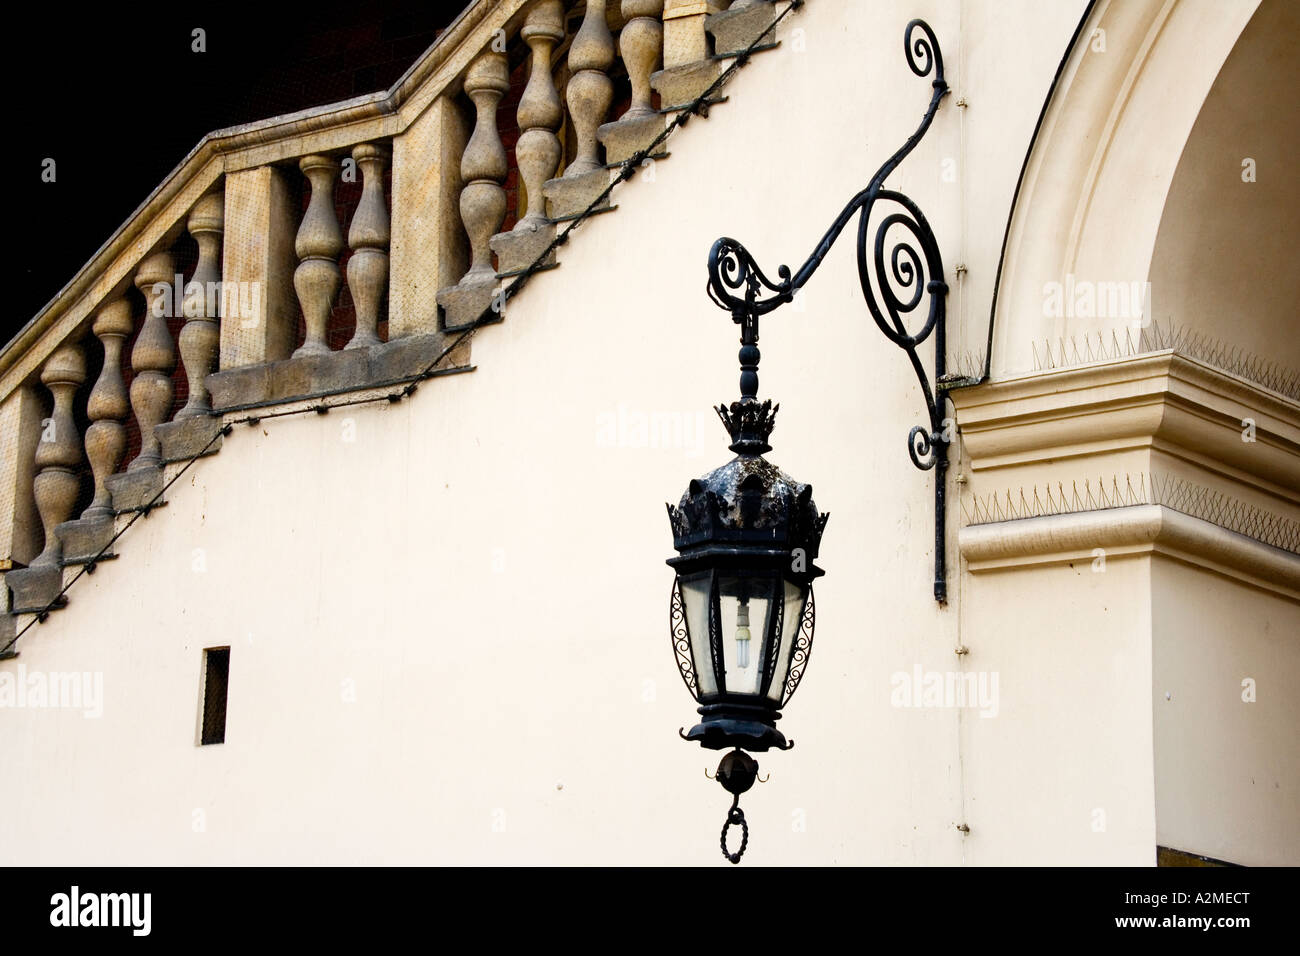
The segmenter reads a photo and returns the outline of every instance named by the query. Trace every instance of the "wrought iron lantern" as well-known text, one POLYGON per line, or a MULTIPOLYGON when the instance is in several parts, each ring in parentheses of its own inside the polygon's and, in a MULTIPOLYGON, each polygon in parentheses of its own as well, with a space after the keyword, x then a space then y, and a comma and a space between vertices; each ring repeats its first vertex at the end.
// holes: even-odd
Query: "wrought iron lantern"
POLYGON ((909 431, 906 448, 916 468, 935 471, 935 599, 946 602, 944 477, 949 439, 942 417, 944 390, 966 382, 945 374, 944 318, 947 288, 937 242, 919 207, 905 195, 884 188, 884 180, 925 135, 947 90, 937 38, 925 21, 912 20, 904 31, 904 49, 909 69, 920 78, 933 74, 931 99, 919 127, 838 215, 808 259, 794 272, 782 264, 772 282, 741 243, 724 236, 712 245, 708 265, 710 298, 740 326, 740 400, 716 409, 732 438, 733 460, 691 482, 677 506, 668 505, 677 556, 667 560, 676 572, 670 603, 671 638, 681 676, 699 705, 700 722, 680 735, 709 749, 735 748, 721 759, 716 778, 734 798, 720 837, 723 856, 737 864, 748 843, 748 829, 738 798, 758 779, 758 762, 747 753, 792 747, 775 725, 808 666, 814 627, 813 580, 824 573, 814 564, 828 517, 816 509, 811 486, 796 481, 764 459, 779 406, 758 399, 759 319, 789 301, 813 275, 849 221, 858 216, 857 259, 861 288, 870 314, 887 339, 905 351, 920 383, 930 421, 909 431), (935 348, 933 383, 927 376, 917 350, 933 333, 935 348), (743 839, 736 853, 727 848, 728 829, 740 825, 743 839), (915 332, 903 320, 914 313, 924 316, 915 332), (892 210, 873 222, 872 215, 878 201, 892 210))
POLYGON ((810 655, 814 625, 813 579, 825 573, 813 563, 829 516, 818 512, 810 485, 799 483, 763 458, 779 407, 756 399, 759 350, 746 336, 741 339, 741 400, 716 409, 731 435, 734 459, 691 483, 677 506, 667 505, 678 555, 667 562, 676 572, 669 609, 673 644, 682 678, 700 706, 701 721, 681 736, 711 749, 735 748, 722 759, 716 777, 734 797, 721 837, 722 854, 738 863, 748 841, 748 827, 738 800, 757 778, 758 763, 744 752, 793 747, 776 727, 781 708, 797 689, 810 655), (744 833, 739 851, 727 850, 728 828, 738 824, 744 833))
POLYGON ((756 399, 758 348, 749 343, 740 349, 743 371, 741 400, 717 409, 732 437, 733 460, 692 482, 677 506, 668 505, 677 556, 667 560, 676 572, 670 610, 675 652, 683 679, 700 706, 701 721, 682 737, 712 749, 737 747, 758 752, 791 747, 775 724, 802 677, 811 647, 814 622, 812 580, 825 573, 813 563, 829 515, 819 513, 812 499, 812 487, 796 481, 763 458, 778 409, 756 399))

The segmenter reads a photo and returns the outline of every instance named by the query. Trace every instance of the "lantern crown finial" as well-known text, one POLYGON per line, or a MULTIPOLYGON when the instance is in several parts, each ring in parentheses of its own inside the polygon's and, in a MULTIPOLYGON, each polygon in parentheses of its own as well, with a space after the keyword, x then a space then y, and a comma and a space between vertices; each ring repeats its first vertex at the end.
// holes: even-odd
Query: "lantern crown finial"
POLYGON ((731 450, 739 455, 752 456, 763 454, 771 450, 768 439, 774 427, 779 404, 774 405, 770 399, 759 403, 755 398, 746 397, 732 403, 716 405, 715 410, 732 438, 731 450))

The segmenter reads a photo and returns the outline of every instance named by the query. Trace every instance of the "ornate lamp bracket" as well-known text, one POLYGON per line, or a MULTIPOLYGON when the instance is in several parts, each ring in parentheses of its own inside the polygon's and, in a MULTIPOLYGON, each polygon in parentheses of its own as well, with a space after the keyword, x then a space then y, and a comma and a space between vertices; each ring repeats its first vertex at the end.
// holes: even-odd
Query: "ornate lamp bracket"
POLYGON ((917 145, 931 125, 942 98, 949 92, 938 42, 930 26, 918 18, 906 24, 904 46, 908 66, 919 78, 933 74, 931 99, 917 130, 877 171, 867 186, 846 205, 800 268, 792 274, 788 266, 780 265, 775 282, 765 274, 744 245, 724 236, 713 244, 708 259, 708 295, 741 326, 740 374, 741 400, 718 410, 725 423, 757 415, 759 318, 791 301, 813 275, 851 218, 858 215, 857 260, 861 289, 870 314, 885 337, 905 352, 920 382, 929 424, 912 426, 907 439, 908 455, 919 470, 935 470, 935 553, 934 594, 937 601, 946 603, 945 530, 945 487, 948 447, 952 437, 945 427, 943 388, 950 383, 945 360, 945 305, 948 288, 935 235, 918 206, 906 195, 884 188, 885 179, 917 145), (916 349, 933 335, 935 348, 933 381, 927 374, 916 349), (925 314, 925 321, 916 332, 908 332, 903 320, 914 313, 925 314), (870 233, 871 216, 878 200, 889 210, 870 233))

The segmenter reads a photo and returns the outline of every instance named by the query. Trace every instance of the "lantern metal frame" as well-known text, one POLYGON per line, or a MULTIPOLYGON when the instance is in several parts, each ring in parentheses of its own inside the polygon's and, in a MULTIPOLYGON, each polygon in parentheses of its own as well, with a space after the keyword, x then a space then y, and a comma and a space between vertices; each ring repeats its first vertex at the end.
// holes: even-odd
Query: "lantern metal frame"
POLYGON ((711 749, 735 747, 758 751, 792 746, 774 726, 805 670, 815 618, 806 614, 814 579, 825 573, 814 564, 829 514, 820 514, 812 498, 812 486, 796 481, 763 458, 779 407, 757 400, 757 347, 741 342, 741 400, 715 408, 732 438, 730 447, 737 457, 691 483, 677 506, 666 505, 678 554, 666 562, 677 571, 669 606, 674 648, 685 684, 700 705, 701 722, 680 735, 711 749), (771 589, 765 629, 759 636, 761 680, 755 692, 728 690, 721 613, 721 579, 765 580, 771 589), (699 574, 708 574, 708 605, 703 634, 693 634, 681 585, 699 574), (784 643, 786 581, 798 588, 803 600, 796 618, 802 640, 784 643), (713 676, 712 687, 706 690, 696 669, 706 662, 713 676), (779 694, 774 701, 770 695, 776 680, 779 694), (796 642, 802 654, 796 667, 796 642))
MULTIPOLYGON (((667 561, 676 570, 670 600, 670 623, 679 671, 687 688, 700 706, 701 722, 679 735, 710 749, 740 747, 754 752, 793 747, 774 725, 802 679, 811 650, 815 619, 814 579, 825 572, 810 563, 807 573, 791 572, 792 550, 711 546, 667 561), (765 584, 769 602, 763 634, 753 636, 759 647, 757 663, 761 677, 755 694, 728 690, 721 608, 721 580, 732 577, 765 584), (707 634, 692 634, 681 590, 683 582, 698 578, 707 579, 707 634), (712 673, 714 691, 703 691, 696 666, 696 654, 712 673), (785 583, 794 584, 799 604, 796 616, 787 615, 785 583), (795 632, 786 649, 786 622, 795 624, 795 632)), ((830 515, 820 515, 819 534, 830 515)))
MULTIPOLYGON (((815 624, 815 590, 810 581, 803 602, 791 655, 786 665, 781 696, 776 709, 785 707, 799 685, 811 654, 815 624)), ((680 593, 679 580, 675 576, 670 599, 670 625, 673 637, 673 644, 680 675, 692 696, 699 702, 697 677, 695 672, 689 628, 686 622, 684 605, 680 593)), ((784 616, 774 625, 778 631, 775 639, 779 640, 784 636, 779 632, 784 626, 784 616)), ((770 696, 772 677, 763 689, 764 696, 770 696)))

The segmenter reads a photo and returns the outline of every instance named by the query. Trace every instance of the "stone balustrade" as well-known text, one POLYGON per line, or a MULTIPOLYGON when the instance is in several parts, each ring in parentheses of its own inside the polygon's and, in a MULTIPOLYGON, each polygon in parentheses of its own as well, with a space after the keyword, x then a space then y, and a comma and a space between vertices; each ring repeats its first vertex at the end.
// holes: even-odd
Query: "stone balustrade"
POLYGON ((556 223, 578 216, 599 200, 611 183, 611 171, 654 141, 665 130, 666 118, 655 106, 652 75, 662 59, 664 0, 588 0, 562 63, 554 62, 554 50, 565 41, 565 9, 561 0, 542 0, 528 8, 513 49, 488 48, 472 63, 464 76, 464 96, 473 103, 475 120, 459 160, 463 185, 457 210, 468 246, 468 267, 455 283, 438 289, 442 330, 465 329, 491 315, 501 281, 537 264, 553 266, 556 223), (510 87, 512 56, 527 63, 527 80, 515 113, 520 134, 514 150, 522 191, 514 229, 496 233, 508 214, 504 184, 510 169, 499 126, 498 105, 510 87), (621 117, 606 123, 618 86, 628 89, 630 104, 621 117), (620 53, 627 78, 615 73, 620 53))
MULTIPOLYGON (((143 256, 127 281, 120 282, 95 313, 93 322, 68 337, 44 362, 38 376, 39 386, 18 393, 43 418, 33 453, 32 504, 40 519, 42 547, 26 568, 16 567, 6 575, 15 610, 38 609, 52 601, 62 587, 62 567, 112 556, 102 553, 113 536, 115 515, 147 507, 162 488, 164 465, 197 453, 196 442, 212 443, 220 424, 213 416, 204 382, 215 364, 220 316, 223 198, 219 189, 199 198, 184 224, 198 249, 197 262, 187 282, 178 270, 174 248, 181 244, 181 229, 171 230, 160 245, 143 256), (177 372, 189 386, 185 405, 175 409, 177 372), (133 435, 139 447, 124 471, 121 467, 133 435), (99 370, 88 392, 83 392, 88 366, 99 370), (171 324, 184 320, 178 340, 173 338, 171 324), (77 421, 89 420, 83 437, 78 431, 77 421)), ((16 552, 9 560, 15 565, 23 560, 16 552)))
POLYGON ((514 151, 525 198, 512 231, 490 235, 508 214, 503 187, 509 168, 498 125, 497 107, 508 86, 513 56, 494 48, 484 51, 465 73, 464 94, 473 104, 476 119, 461 156, 462 189, 457 209, 468 245, 468 267, 455 283, 442 286, 437 294, 443 331, 456 331, 493 317, 501 281, 534 266, 553 267, 556 224, 609 206, 606 194, 614 170, 655 143, 665 129, 668 114, 696 99, 715 81, 721 71, 712 36, 721 55, 744 50, 768 28, 778 13, 770 0, 720 0, 587 0, 559 74, 566 77, 561 97, 553 54, 564 39, 564 4, 557 0, 542 0, 529 8, 519 31, 518 57, 530 63, 516 115, 520 134, 514 151), (616 119, 609 118, 616 88, 626 90, 630 104, 616 119), (626 77, 617 73, 620 59, 626 77))
MULTIPOLYGON (((776 14, 768 0, 658 0, 504 0, 453 31, 459 45, 439 54, 439 63, 463 63, 424 101, 413 86, 411 116, 361 107, 340 112, 337 128, 314 116, 302 121, 300 133, 270 151, 253 136, 245 152, 226 152, 217 173, 166 193, 132 247, 119 244, 100 282, 78 279, 95 297, 76 319, 22 345, 44 349, 0 395, 0 438, 18 453, 0 480, 0 572, 6 572, 13 614, 43 609, 61 592, 63 567, 105 560, 122 516, 161 504, 167 465, 218 451, 223 414, 419 378, 455 333, 489 317, 503 280, 531 269, 556 267, 556 226, 589 211, 624 163, 660 137, 674 112, 702 93, 719 75, 719 56, 750 43, 776 14), (337 347, 350 304, 355 324, 347 344, 337 347), (195 262, 187 283, 178 273, 177 262, 195 262), (518 126, 512 151, 501 130, 518 126), (615 102, 628 103, 618 116, 609 115, 615 102), (500 106, 518 98, 510 116, 500 106)), ((468 366, 467 342, 445 364, 468 366)))

